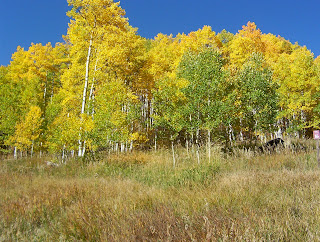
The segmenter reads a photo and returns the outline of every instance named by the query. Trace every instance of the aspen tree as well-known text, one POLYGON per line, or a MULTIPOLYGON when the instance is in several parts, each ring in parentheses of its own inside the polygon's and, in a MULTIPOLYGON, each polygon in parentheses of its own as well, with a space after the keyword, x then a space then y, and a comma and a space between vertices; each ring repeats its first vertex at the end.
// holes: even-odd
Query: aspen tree
POLYGON ((185 55, 179 67, 178 77, 186 79, 189 83, 188 87, 183 88, 182 91, 188 100, 186 106, 186 120, 191 120, 187 124, 186 129, 196 133, 197 152, 198 154, 199 141, 200 143, 199 136, 200 130, 205 130, 207 133, 208 158, 211 162, 211 132, 214 130, 231 122, 233 117, 232 112, 232 99, 230 99, 230 95, 232 92, 232 88, 230 84, 226 79, 226 74, 223 69, 224 62, 219 51, 212 48, 204 48, 201 52, 197 53, 192 52, 185 55))
MULTIPOLYGON (((320 89, 318 86, 316 94, 315 93, 314 97, 317 101, 317 102, 313 110, 312 119, 312 123, 313 124, 309 125, 315 128, 320 128, 320 100, 319 102, 320 94, 320 89)), ((314 64, 314 65, 316 76, 316 80, 319 81, 320 79, 320 56, 319 56, 315 59, 314 64)))
POLYGON ((247 130, 251 140, 259 131, 265 132, 274 129, 273 125, 276 123, 276 118, 278 111, 278 96, 276 92, 277 86, 272 80, 272 72, 265 64, 262 54, 256 54, 254 53, 251 58, 246 62, 237 76, 236 88, 237 92, 237 104, 236 104, 238 111, 239 122, 242 128, 247 130))
POLYGON ((31 106, 29 111, 24 118, 24 119, 17 123, 14 135, 10 137, 9 142, 20 150, 22 151, 26 150, 30 147, 30 153, 32 157, 34 152, 35 143, 39 137, 41 132, 41 125, 43 120, 42 118, 41 109, 37 106, 31 106))
POLYGON ((89 84, 89 78, 93 79, 91 75, 93 59, 98 57, 92 55, 92 49, 98 49, 105 37, 108 38, 108 34, 112 33, 118 29, 124 30, 127 25, 127 20, 123 17, 125 13, 119 6, 119 3, 115 3, 111 0, 69 0, 68 3, 72 6, 72 10, 67 13, 72 19, 69 26, 67 38, 71 45, 71 53, 72 59, 71 66, 64 76, 66 86, 76 84, 79 91, 75 90, 75 96, 73 101, 77 102, 77 95, 80 91, 79 86, 84 78, 82 93, 82 97, 80 103, 80 107, 78 112, 80 117, 79 130, 79 142, 78 155, 83 157, 85 150, 85 141, 83 132, 84 128, 85 112, 88 95, 87 91, 89 84))
POLYGON ((315 98, 320 82, 316 72, 316 68, 314 64, 314 55, 305 47, 301 47, 296 45, 291 54, 283 53, 274 65, 274 77, 279 86, 278 92, 280 96, 280 105, 282 109, 279 117, 289 119, 292 125, 291 125, 290 129, 295 130, 300 130, 304 127, 309 126, 311 121, 312 111, 317 104, 317 99, 315 98))
POLYGON ((230 61, 233 66, 238 68, 242 66, 250 57, 254 53, 263 53, 265 50, 265 44, 262 40, 262 33, 260 29, 258 29, 254 22, 249 22, 235 35, 231 43, 228 48, 228 50, 230 53, 230 61))
POLYGON ((19 98, 20 88, 16 88, 12 82, 8 79, 7 75, 9 71, 9 67, 0 66, 0 145, 3 146, 7 141, 8 137, 14 134, 15 128, 16 123, 20 118, 19 98))
MULTIPOLYGON (((51 97, 57 93, 57 87, 53 88, 52 82, 54 77, 59 78, 59 73, 62 69, 61 66, 55 63, 55 55, 52 54, 54 49, 49 42, 47 45, 37 44, 33 44, 26 50, 20 47, 18 47, 16 52, 12 56, 12 60, 8 68, 8 72, 5 79, 10 80, 8 87, 10 86, 10 93, 15 95, 16 101, 10 104, 11 113, 15 115, 14 119, 12 115, 9 116, 12 123, 12 127, 15 127, 18 120, 22 120, 26 114, 27 111, 33 106, 37 106, 41 109, 41 113, 43 120, 41 130, 45 132, 47 123, 46 120, 46 111, 48 104, 49 95, 47 90, 51 89, 51 97)), ((45 143, 46 138, 44 133, 41 133, 40 138, 40 145, 45 143)), ((10 100, 5 100, 8 105, 10 100)))

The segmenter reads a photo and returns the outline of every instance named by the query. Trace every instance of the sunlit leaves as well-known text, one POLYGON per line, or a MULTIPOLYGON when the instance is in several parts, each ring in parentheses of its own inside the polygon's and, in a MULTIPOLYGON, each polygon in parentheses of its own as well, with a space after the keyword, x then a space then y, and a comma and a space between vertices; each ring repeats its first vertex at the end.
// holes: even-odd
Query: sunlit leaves
POLYGON ((71 18, 65 44, 58 44, 54 47, 50 44, 33 44, 27 49, 18 47, 9 66, 0 68, 0 125, 1 145, 5 139, 9 145, 15 146, 22 150, 32 147, 45 149, 55 152, 76 150, 81 142, 80 150, 95 150, 121 144, 151 142, 160 133, 173 140, 177 134, 202 136, 206 132, 210 143, 211 133, 225 141, 227 138, 239 139, 239 130, 247 130, 251 138, 259 133, 271 134, 280 122, 284 131, 300 131, 306 127, 319 127, 320 83, 320 62, 319 57, 315 59, 311 51, 274 34, 265 34, 252 22, 248 22, 238 33, 233 34, 224 30, 217 34, 209 25, 187 34, 167 35, 159 34, 153 39, 148 40, 138 35, 136 29, 130 26, 124 10, 112 0, 69 0, 70 10, 67 15, 71 18))
POLYGON ((285 53, 282 54, 274 66, 274 71, 275 81, 279 83, 280 104, 283 108, 283 115, 287 117, 291 115, 298 115, 302 111, 310 112, 316 104, 316 101, 313 96, 317 91, 319 84, 319 80, 316 76, 313 55, 310 51, 305 48, 297 47, 290 55, 285 53))
POLYGON ((239 67, 247 61, 250 57, 252 53, 263 53, 265 50, 265 45, 261 37, 263 36, 259 28, 258 30, 254 22, 248 22, 247 26, 243 26, 243 29, 238 32, 234 37, 229 47, 230 53, 230 59, 231 63, 237 67, 239 67))
POLYGON ((31 106, 29 111, 26 115, 16 126, 15 133, 9 140, 9 144, 11 144, 15 146, 19 149, 21 150, 25 150, 33 145, 35 141, 39 138, 41 131, 42 116, 41 109, 37 106, 31 106))

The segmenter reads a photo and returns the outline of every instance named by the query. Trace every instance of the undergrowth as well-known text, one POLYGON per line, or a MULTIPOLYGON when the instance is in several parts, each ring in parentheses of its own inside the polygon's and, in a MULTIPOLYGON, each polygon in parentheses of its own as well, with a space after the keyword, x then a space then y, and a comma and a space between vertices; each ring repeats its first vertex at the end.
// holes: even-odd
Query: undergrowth
POLYGON ((228 155, 219 152, 219 149, 213 149, 210 164, 204 149, 201 153, 201 159, 199 165, 194 151, 187 152, 181 148, 176 151, 176 167, 172 162, 172 154, 166 150, 111 155, 94 162, 87 163, 74 159, 58 166, 47 166, 48 158, 40 158, 0 161, 0 241, 58 241, 205 241, 281 240, 290 241, 315 241, 320 239, 320 174, 316 160, 316 154, 313 149, 302 151, 283 150, 272 154, 257 154, 253 152, 240 150, 228 155))

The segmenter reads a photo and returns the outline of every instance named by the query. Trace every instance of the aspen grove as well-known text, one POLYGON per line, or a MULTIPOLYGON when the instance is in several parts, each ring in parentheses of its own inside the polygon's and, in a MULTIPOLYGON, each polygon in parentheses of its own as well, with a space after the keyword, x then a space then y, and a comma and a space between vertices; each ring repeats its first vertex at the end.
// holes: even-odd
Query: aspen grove
POLYGON ((219 143, 229 147, 240 141, 264 140, 277 136, 291 136, 307 138, 313 128, 320 128, 320 57, 315 58, 312 52, 305 47, 275 35, 262 33, 253 22, 248 22, 236 35, 224 30, 216 34, 209 25, 188 34, 169 35, 159 34, 153 39, 147 39, 137 35, 137 29, 130 25, 121 6, 112 0, 68 0, 71 10, 67 13, 70 18, 69 28, 64 43, 50 44, 33 44, 27 49, 18 47, 9 66, 0 66, 0 140, 1 152, 22 156, 48 153, 61 155, 63 159, 67 156, 83 156, 97 152, 128 151, 135 149, 156 149, 160 147, 173 147, 178 144, 188 148, 192 146, 204 146, 219 143))

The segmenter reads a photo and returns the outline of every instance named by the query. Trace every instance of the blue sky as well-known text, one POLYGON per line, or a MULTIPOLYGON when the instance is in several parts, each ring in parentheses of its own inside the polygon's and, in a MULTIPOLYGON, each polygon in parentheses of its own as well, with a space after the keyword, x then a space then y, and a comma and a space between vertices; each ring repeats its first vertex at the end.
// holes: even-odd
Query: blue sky
MULTIPOLYGON (((166 34, 188 33, 207 25, 211 26, 214 31, 219 32, 223 29, 236 34, 248 21, 255 22, 262 32, 280 35, 293 43, 297 42, 301 45, 306 45, 316 56, 320 55, 320 0, 270 0, 266 1, 252 0, 136 0, 122 0, 121 5, 126 11, 131 25, 138 28, 138 32, 142 37, 152 38, 160 32, 166 34)), ((0 65, 6 65, 10 63, 11 56, 19 45, 27 49, 32 43, 45 43, 49 42, 53 44, 63 41, 61 36, 66 34, 69 20, 66 14, 68 7, 66 0, 0 0, 0 24, 1 28, 0 37, 0 65)))

